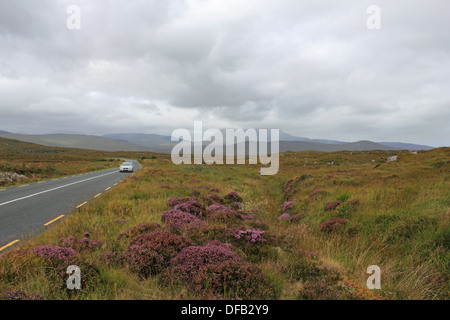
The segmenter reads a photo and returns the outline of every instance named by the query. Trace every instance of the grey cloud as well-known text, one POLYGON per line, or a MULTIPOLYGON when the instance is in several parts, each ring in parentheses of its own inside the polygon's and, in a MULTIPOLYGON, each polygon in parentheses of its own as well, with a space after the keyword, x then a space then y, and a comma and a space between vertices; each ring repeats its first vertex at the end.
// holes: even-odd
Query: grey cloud
POLYGON ((378 1, 382 15, 382 30, 370 31, 366 28, 367 8, 373 1, 273 1, 269 0, 229 1, 128 1, 120 0, 98 1, 19 1, 5 0, 0 2, 0 106, 2 130, 17 131, 55 132, 60 128, 91 133, 144 130, 169 134, 176 125, 192 126, 192 120, 203 119, 215 127, 223 126, 274 127, 302 136, 348 140, 400 140, 435 145, 449 145, 450 65, 448 34, 450 23, 446 16, 450 6, 446 0, 416 1, 378 1), (81 6, 81 30, 66 29, 67 7, 73 4, 81 6))

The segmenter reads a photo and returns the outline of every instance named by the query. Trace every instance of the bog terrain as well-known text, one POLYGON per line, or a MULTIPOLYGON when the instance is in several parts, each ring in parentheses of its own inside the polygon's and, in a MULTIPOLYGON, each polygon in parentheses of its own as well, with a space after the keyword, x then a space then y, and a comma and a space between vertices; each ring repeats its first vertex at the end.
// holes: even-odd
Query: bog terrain
POLYGON ((0 171, 20 174, 27 177, 16 181, 2 180, 3 187, 81 172, 118 167, 122 158, 137 159, 144 167, 120 183, 115 189, 96 199, 37 236, 0 253, 0 295, 2 299, 448 299, 449 289, 450 191, 450 148, 442 148, 419 152, 395 151, 284 152, 280 156, 280 171, 274 176, 259 175, 260 165, 173 165, 169 155, 141 152, 101 152, 38 146, 25 143, 9 142, 2 139, 0 171), (82 273, 82 290, 68 290, 66 269, 70 265, 78 265, 82 273), (381 290, 367 290, 367 266, 376 265, 381 268, 381 290), (397 161, 387 162, 388 157, 397 155, 397 161))

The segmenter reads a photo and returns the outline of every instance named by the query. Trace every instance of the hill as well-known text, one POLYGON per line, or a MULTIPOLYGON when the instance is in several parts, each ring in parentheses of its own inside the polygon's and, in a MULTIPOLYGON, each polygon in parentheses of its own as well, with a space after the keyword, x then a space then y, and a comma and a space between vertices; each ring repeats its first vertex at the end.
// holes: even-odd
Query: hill
POLYGON ((9 134, 5 135, 0 133, 0 137, 11 139, 15 139, 20 141, 38 144, 40 145, 56 147, 76 148, 102 151, 149 151, 145 148, 125 141, 91 135, 61 134, 39 135, 9 134))

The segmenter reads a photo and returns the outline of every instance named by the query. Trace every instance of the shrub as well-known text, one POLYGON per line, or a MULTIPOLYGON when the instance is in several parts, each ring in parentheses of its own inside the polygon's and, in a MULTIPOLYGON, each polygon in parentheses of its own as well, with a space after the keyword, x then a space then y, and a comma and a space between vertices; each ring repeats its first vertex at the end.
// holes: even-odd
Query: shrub
POLYGON ((230 207, 230 208, 234 210, 238 210, 241 209, 242 205, 242 203, 240 202, 233 202, 229 205, 230 207))
POLYGON ((122 231, 118 234, 117 239, 121 239, 122 237, 129 238, 133 238, 141 234, 159 230, 162 228, 160 224, 151 222, 144 222, 127 229, 127 230, 122 231))
POLYGON ((205 246, 191 246, 184 249, 174 258, 171 260, 172 274, 176 279, 186 282, 188 282, 199 272, 201 268, 207 265, 214 264, 231 260, 239 261, 243 260, 227 247, 217 242, 207 243, 205 246))
POLYGON ((162 221, 166 223, 170 231, 177 232, 182 232, 187 231, 194 228, 198 228, 202 226, 204 222, 194 215, 192 214, 175 209, 163 212, 162 217, 161 216, 162 221))
POLYGON ((101 242, 96 240, 91 240, 90 237, 89 239, 90 235, 87 231, 84 238, 78 240, 73 237, 74 236, 69 236, 67 239, 61 238, 60 241, 64 247, 69 247, 73 249, 78 251, 95 249, 101 246, 101 242))
POLYGON ((44 296, 40 293, 36 292, 29 294, 27 292, 20 290, 16 290, 14 289, 7 292, 2 296, 6 300, 44 300, 44 296))
POLYGON ((210 296, 221 297, 227 299, 258 299, 263 300, 275 298, 275 292, 273 286, 257 267, 252 264, 248 263, 231 260, 216 264, 212 264, 208 266, 195 276, 194 281, 194 287, 202 290, 208 292, 210 296))
POLYGON ((214 241, 204 246, 193 246, 183 249, 175 258, 171 260, 171 268, 160 280, 165 284, 175 283, 176 284, 182 283, 187 285, 190 291, 194 294, 204 298, 212 298, 263 299, 273 297, 273 291, 270 282, 262 274, 260 270, 253 265, 244 262, 241 258, 231 251, 231 245, 214 241))
POLYGON ((203 195, 202 194, 202 198, 205 203, 209 206, 215 204, 224 204, 225 202, 224 198, 220 196, 215 193, 213 193, 207 196, 203 195))
POLYGON ((240 203, 242 202, 242 198, 237 192, 233 191, 229 193, 224 197, 224 198, 227 203, 240 202, 240 203))
POLYGON ((289 211, 293 206, 295 202, 293 201, 288 201, 284 203, 283 206, 282 210, 280 211, 284 212, 284 213, 289 211))
POLYGON ((179 204, 175 206, 175 209, 179 210, 196 215, 197 216, 204 216, 206 212, 206 210, 203 204, 196 200, 192 200, 179 204))
POLYGON ((328 232, 332 232, 336 231, 340 228, 347 223, 347 220, 342 218, 333 217, 333 218, 322 223, 320 226, 321 231, 328 232))
POLYGON ((143 246, 134 244, 129 246, 128 250, 124 253, 123 258, 126 263, 130 268, 131 271, 137 274, 140 279, 145 279, 162 271, 166 264, 162 255, 159 254, 154 250, 148 247, 143 246))
POLYGON ((234 237, 239 240, 243 240, 252 243, 257 244, 265 242, 266 240, 264 236, 265 231, 260 230, 256 229, 248 229, 244 230, 239 230, 235 233, 234 237))
POLYGON ((241 215, 238 214, 233 210, 225 206, 217 204, 208 207, 206 215, 207 219, 228 223, 232 223, 233 222, 237 219, 241 220, 242 219, 241 215))
POLYGON ((177 235, 167 231, 154 231, 154 232, 142 234, 138 236, 130 242, 130 247, 134 245, 138 246, 142 248, 147 248, 151 249, 155 251, 162 256, 167 264, 170 259, 174 257, 183 249, 191 245, 191 241, 183 236, 177 235))
POLYGON ((186 197, 170 197, 168 200, 168 205, 171 207, 175 207, 177 205, 181 204, 190 200, 190 198, 186 197))
POLYGON ((326 211, 330 211, 335 210, 340 204, 341 206, 342 201, 338 200, 335 201, 331 202, 329 202, 327 203, 324 209, 326 211))
POLYGON ((285 212, 283 214, 278 217, 278 220, 290 221, 291 219, 291 217, 289 213, 285 212))
POLYGON ((58 264, 66 261, 76 256, 77 252, 71 248, 60 247, 56 246, 38 246, 33 249, 34 253, 39 257, 43 258, 49 262, 58 264))

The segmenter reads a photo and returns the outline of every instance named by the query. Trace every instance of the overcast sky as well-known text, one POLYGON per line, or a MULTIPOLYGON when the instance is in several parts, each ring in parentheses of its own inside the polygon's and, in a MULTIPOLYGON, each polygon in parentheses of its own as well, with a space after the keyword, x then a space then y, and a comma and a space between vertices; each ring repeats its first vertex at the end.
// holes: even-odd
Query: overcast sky
POLYGON ((44 133, 69 132, 96 134, 131 132, 170 134, 174 128, 192 129, 194 120, 204 120, 203 128, 277 128, 294 135, 306 137, 345 140, 399 141, 441 146, 450 146, 450 0, 345 0, 276 1, 272 0, 201 0, 195 1, 173 0, 126 0, 72 1, 50 0, 0 0, 0 130, 24 133, 44 133), (378 5, 381 10, 381 30, 368 30, 368 5, 378 5), (67 9, 71 4, 81 8, 81 29, 70 30, 66 23, 69 16, 67 9))

